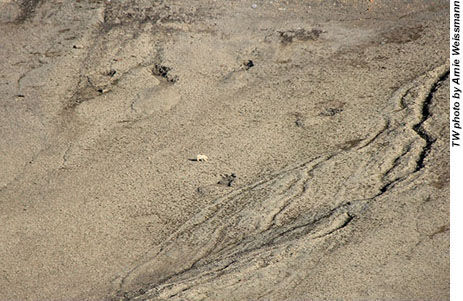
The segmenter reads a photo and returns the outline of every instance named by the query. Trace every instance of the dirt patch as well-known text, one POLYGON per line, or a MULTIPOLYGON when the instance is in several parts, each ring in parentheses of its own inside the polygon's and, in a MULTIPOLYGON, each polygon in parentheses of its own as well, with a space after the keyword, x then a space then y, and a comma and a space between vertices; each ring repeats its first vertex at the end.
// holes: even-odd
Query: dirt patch
POLYGON ((402 44, 411 42, 417 40, 422 37, 423 32, 425 27, 421 25, 417 26, 411 27, 403 27, 395 28, 390 31, 383 33, 380 40, 383 42, 388 43, 402 44))
POLYGON ((319 29, 313 29, 309 30, 303 29, 295 29, 297 30, 280 31, 278 32, 280 37, 280 41, 282 45, 287 45, 292 43, 295 41, 314 41, 318 40, 323 31, 319 29))
POLYGON ((20 15, 16 18, 16 23, 22 23, 31 18, 35 15, 36 8, 40 6, 43 0, 23 0, 20 5, 21 9, 21 11, 20 15))

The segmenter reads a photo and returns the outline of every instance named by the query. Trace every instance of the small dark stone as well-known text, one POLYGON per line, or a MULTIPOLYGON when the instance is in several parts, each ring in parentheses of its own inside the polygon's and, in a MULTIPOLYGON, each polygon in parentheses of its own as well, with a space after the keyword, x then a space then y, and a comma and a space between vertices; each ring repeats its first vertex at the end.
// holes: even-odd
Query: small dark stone
POLYGON ((222 179, 218 182, 218 184, 223 185, 230 187, 232 186, 236 178, 237 177, 235 173, 233 173, 229 175, 227 174, 222 175, 222 179))
POLYGON ((107 75, 112 77, 116 74, 116 70, 112 69, 107 73, 107 75))
POLYGON ((339 108, 329 108, 327 109, 323 112, 320 113, 320 115, 325 116, 333 116, 343 111, 343 109, 339 108))
POLYGON ((243 65, 244 65, 244 69, 247 70, 248 70, 254 66, 254 64, 252 60, 250 60, 246 61, 243 65))
POLYGON ((171 69, 169 67, 156 64, 154 69, 153 70, 153 74, 164 77, 166 77, 168 73, 171 69))
POLYGON ((177 76, 173 76, 170 74, 169 73, 171 70, 171 68, 166 66, 155 64, 154 68, 152 70, 153 75, 160 76, 164 78, 169 82, 173 83, 177 82, 178 78, 177 76))

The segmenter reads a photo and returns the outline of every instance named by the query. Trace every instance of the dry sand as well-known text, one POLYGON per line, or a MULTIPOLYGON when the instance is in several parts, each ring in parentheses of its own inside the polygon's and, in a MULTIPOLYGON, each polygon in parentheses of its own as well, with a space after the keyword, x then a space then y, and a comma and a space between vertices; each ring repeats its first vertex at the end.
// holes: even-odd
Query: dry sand
POLYGON ((0 300, 100 300, 104 299, 173 300, 448 300, 449 294, 448 1, 315 0, 307 1, 257 0, 126 0, 99 1, 79 0, 0 0, 0 300), (193 160, 199 153, 208 156, 207 163, 193 160))

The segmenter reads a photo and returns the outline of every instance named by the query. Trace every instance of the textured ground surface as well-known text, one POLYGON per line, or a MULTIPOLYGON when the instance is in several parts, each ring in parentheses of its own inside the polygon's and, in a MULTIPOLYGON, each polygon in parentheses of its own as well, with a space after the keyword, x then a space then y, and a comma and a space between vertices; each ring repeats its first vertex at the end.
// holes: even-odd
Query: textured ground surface
POLYGON ((448 1, 329 0, 325 1, 239 0, 130 0, 124 1, 0 0, 0 300, 94 299, 179 300, 445 300, 449 298, 448 1), (208 162, 195 162, 196 154, 208 155, 208 162))

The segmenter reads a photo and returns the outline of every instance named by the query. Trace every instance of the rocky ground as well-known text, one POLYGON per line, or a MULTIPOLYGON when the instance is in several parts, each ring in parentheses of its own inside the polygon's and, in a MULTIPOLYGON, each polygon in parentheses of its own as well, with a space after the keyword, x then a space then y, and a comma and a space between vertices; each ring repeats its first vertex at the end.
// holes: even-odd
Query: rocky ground
POLYGON ((0 0, 0 300, 100 300, 104 299, 171 300, 449 300, 449 275, 448 14, 448 1, 348 0, 188 0, 94 0, 0 0), (208 162, 195 161, 197 154, 207 155, 208 162))

